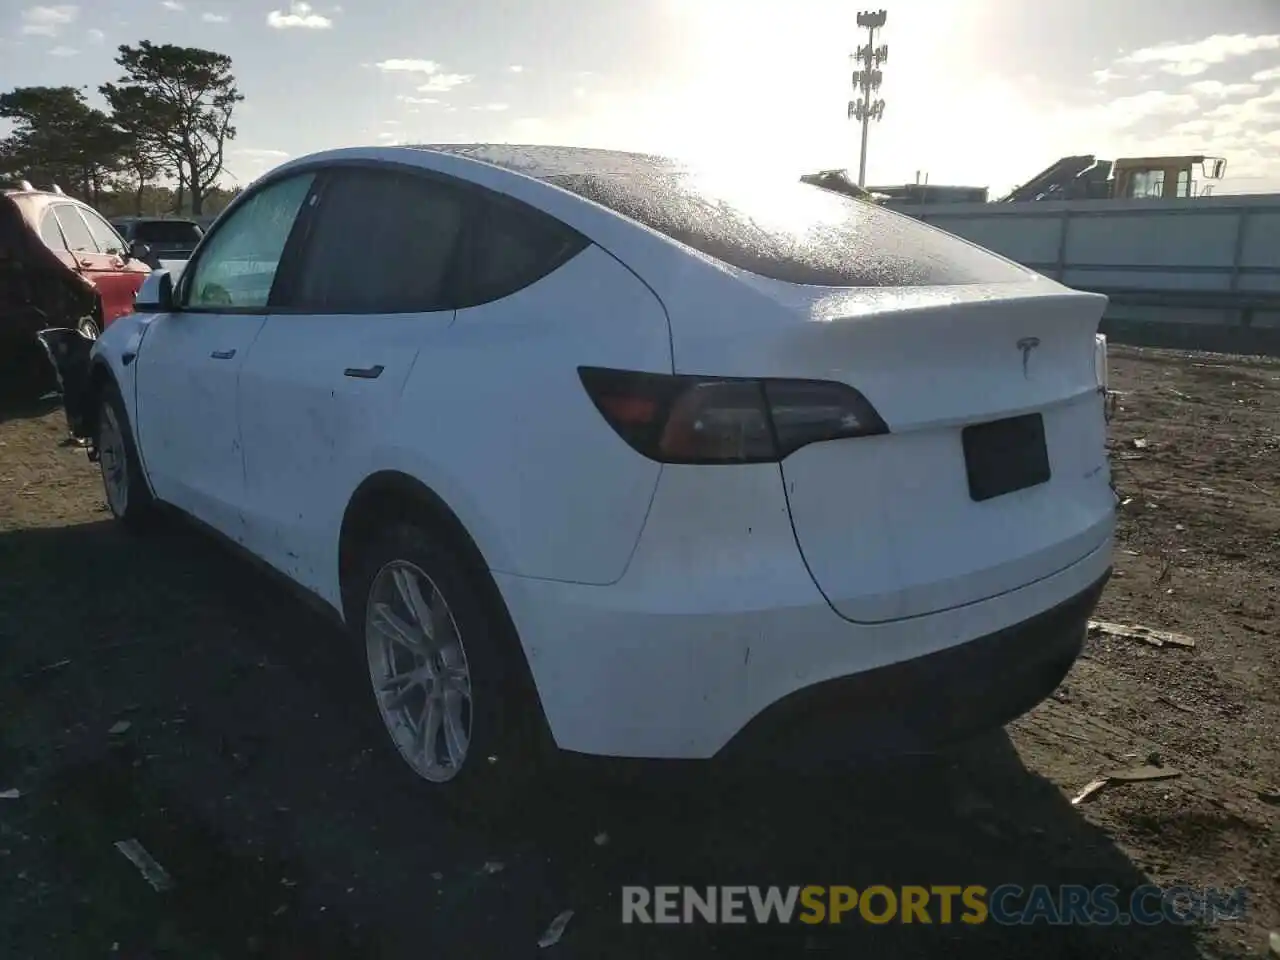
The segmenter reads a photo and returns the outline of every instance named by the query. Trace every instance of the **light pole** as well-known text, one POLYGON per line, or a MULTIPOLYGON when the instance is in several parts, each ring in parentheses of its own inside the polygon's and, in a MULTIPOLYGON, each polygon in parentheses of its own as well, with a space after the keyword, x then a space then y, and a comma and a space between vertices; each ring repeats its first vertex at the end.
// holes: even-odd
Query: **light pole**
POLYGON ((884 99, 871 100, 872 94, 880 88, 882 81, 881 66, 887 62, 888 45, 875 46, 876 33, 887 22, 887 10, 858 12, 856 25, 867 30, 867 43, 858 49, 853 58, 859 62, 860 68, 852 73, 853 90, 860 93, 859 99, 848 101, 848 117, 858 119, 861 124, 861 144, 858 183, 858 187, 865 187, 867 152, 870 121, 882 119, 885 106, 884 99))

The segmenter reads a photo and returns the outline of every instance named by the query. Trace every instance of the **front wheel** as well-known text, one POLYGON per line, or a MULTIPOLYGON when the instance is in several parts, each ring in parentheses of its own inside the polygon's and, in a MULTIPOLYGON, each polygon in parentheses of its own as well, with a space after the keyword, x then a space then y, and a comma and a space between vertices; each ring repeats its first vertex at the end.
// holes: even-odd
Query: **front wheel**
POLYGON ((111 381, 103 391, 99 403, 95 444, 107 503, 114 517, 131 529, 143 529, 154 513, 154 501, 143 475, 121 396, 117 387, 111 381))
POLYGON ((536 734, 539 709, 519 643, 488 603, 476 580, 481 574, 466 567, 442 541, 419 527, 396 526, 375 537, 364 553, 351 624, 361 635, 376 709, 400 759, 439 797, 465 815, 507 813, 512 802, 521 800, 538 763, 540 750, 536 734))

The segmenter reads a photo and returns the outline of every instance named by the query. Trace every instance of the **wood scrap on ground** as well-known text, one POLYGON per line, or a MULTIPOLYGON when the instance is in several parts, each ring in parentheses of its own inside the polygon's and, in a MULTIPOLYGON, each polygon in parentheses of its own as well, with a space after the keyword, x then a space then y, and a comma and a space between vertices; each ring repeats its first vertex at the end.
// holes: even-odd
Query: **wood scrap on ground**
POLYGON ((1097 620, 1090 620, 1088 627, 1090 634, 1102 634, 1122 639, 1137 640, 1155 647, 1174 646, 1186 649, 1196 648, 1195 639, 1185 635, 1140 625, 1129 625, 1097 620))

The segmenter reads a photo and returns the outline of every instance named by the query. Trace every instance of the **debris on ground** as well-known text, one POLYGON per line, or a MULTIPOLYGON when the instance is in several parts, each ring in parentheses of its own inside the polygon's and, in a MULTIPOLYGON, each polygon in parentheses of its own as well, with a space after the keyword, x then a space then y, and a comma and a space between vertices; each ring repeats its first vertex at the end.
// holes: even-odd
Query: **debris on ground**
POLYGON ((15 788, 10 788, 0 792, 0 799, 19 799, 21 796, 21 792, 15 788))
POLYGON ((499 861, 486 861, 481 868, 481 873, 491 875, 500 872, 505 868, 505 864, 499 861))
POLYGON ((1162 766, 1158 754, 1151 754, 1148 758, 1148 763, 1142 765, 1108 771, 1086 784, 1071 801, 1072 806, 1078 805, 1092 798, 1112 783, 1129 783, 1159 781, 1181 777, 1181 772, 1172 768, 1162 766))
POLYGON ((1081 790, 1071 801, 1072 806, 1078 805, 1088 800, 1107 786, 1109 781, 1103 777, 1092 781, 1085 786, 1081 790))
POLYGON ((147 882, 158 892, 163 892, 173 887, 172 879, 165 869, 149 854, 137 839, 132 838, 122 841, 117 841, 114 845, 139 871, 147 882))
POLYGON ((1110 771, 1102 774, 1102 778, 1109 781, 1132 782, 1157 781, 1177 778, 1181 776, 1181 772, 1176 769, 1150 764, 1110 771))
POLYGON ((68 666, 73 662, 69 659, 63 659, 38 668, 24 675, 24 679, 29 679, 44 674, 55 672, 68 666))
POLYGON ((1262 789, 1257 792, 1257 798, 1265 803, 1274 804, 1280 804, 1280 789, 1262 789))
POLYGON ((1273 957, 1280 958, 1280 932, 1272 931, 1269 936, 1269 952, 1273 957))
POLYGON ((594 843, 598 846, 604 846, 608 844, 610 838, 608 834, 602 831, 594 837, 594 843))
POLYGON ((556 916, 547 929, 537 942, 538 947, 543 948, 552 946, 559 942, 568 923, 574 915, 573 909, 567 909, 556 916))
POLYGON ((1196 644, 1194 639, 1185 635, 1140 625, 1127 625, 1091 619, 1088 626, 1090 634, 1102 634, 1122 639, 1137 640, 1155 647, 1173 646, 1189 649, 1195 648, 1196 644))
POLYGON ((1136 438, 1132 440, 1132 447, 1139 450, 1148 448, 1148 441, 1144 438, 1136 438))
POLYGON ((120 735, 128 731, 131 727, 131 723, 126 720, 121 720, 112 725, 107 732, 111 735, 120 735))

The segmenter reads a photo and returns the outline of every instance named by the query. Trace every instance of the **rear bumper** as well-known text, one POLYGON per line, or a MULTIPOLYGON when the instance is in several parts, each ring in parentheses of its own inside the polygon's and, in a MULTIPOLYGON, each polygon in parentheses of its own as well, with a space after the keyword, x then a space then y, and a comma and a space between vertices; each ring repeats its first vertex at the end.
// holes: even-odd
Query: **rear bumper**
POLYGON ((612 586, 586 585, 494 574, 525 651, 553 738, 560 748, 584 754, 631 758, 706 759, 754 749, 801 727, 823 727, 847 755, 869 736, 874 750, 911 749, 944 726, 969 731, 1001 725, 1048 694, 1075 658, 1086 621, 1111 565, 1112 539, 1108 530, 1090 553, 1051 575, 995 597, 932 614, 877 624, 854 624, 840 617, 817 589, 797 550, 785 506, 771 505, 763 493, 779 484, 777 469, 744 467, 716 477, 726 495, 693 499, 684 484, 701 483, 695 471, 664 470, 647 526, 625 575, 612 586), (677 503, 697 503, 696 514, 663 502, 668 495, 677 503))
POLYGON ((851 756, 910 753, 959 742, 1013 721, 1048 697, 1068 672, 1081 652, 1089 619, 1111 574, 1110 570, 1084 590, 1050 610, 1008 628, 932 654, 807 687, 780 700, 755 717, 715 757, 728 762, 784 760, 810 766, 839 761, 851 756))

